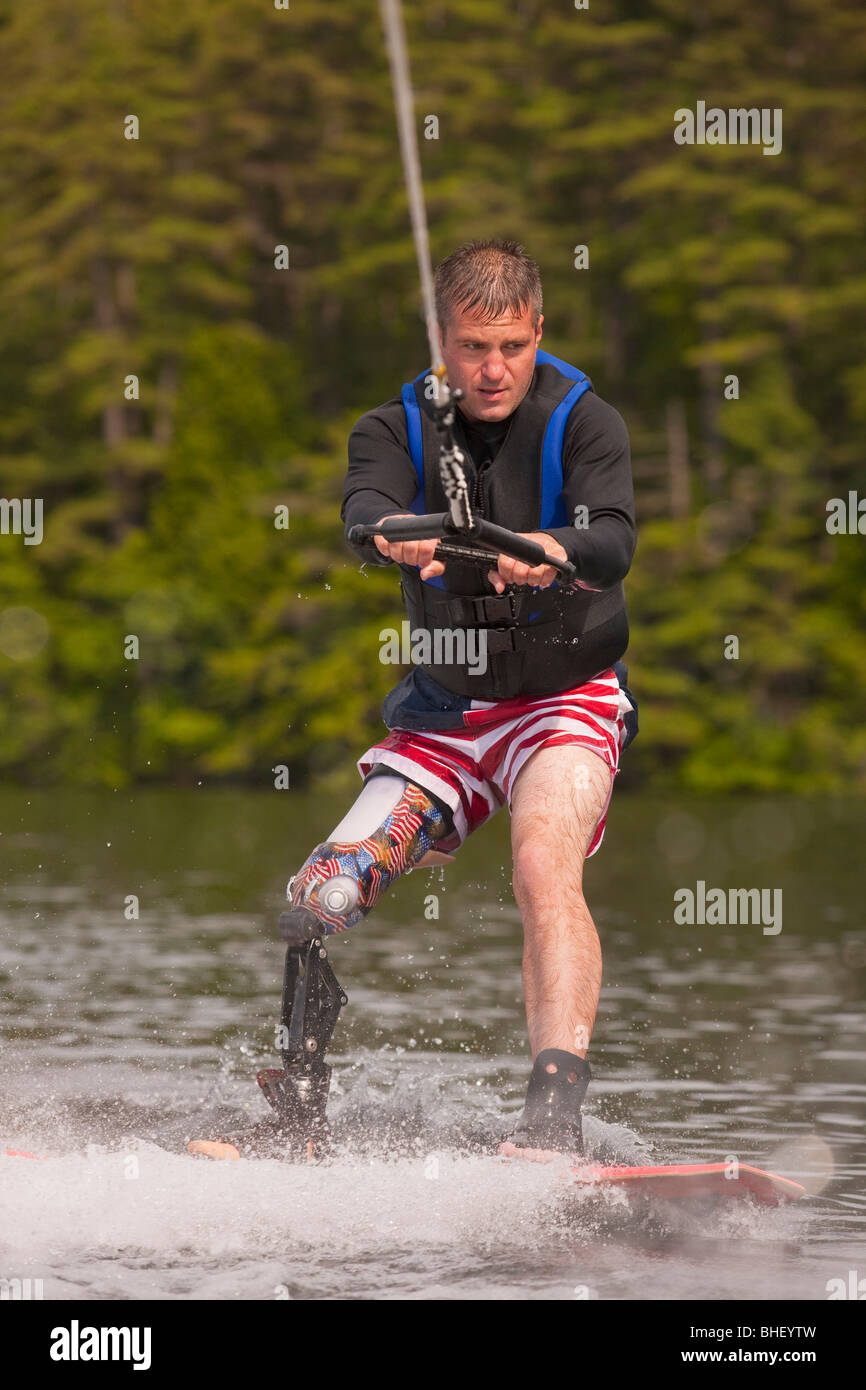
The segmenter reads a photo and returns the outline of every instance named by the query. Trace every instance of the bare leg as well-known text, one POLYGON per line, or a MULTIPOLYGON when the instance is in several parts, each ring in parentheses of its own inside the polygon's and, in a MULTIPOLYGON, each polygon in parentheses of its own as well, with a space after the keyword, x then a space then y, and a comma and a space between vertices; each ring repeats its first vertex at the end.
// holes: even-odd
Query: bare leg
POLYGON ((533 755, 519 772, 512 796, 513 887, 524 925, 523 985, 530 1046, 533 1059, 544 1050, 557 1049, 585 1058, 595 1019, 602 978, 602 959, 598 935, 583 894, 583 867, 587 849, 609 796, 613 773, 599 755, 576 745, 543 748, 533 755))

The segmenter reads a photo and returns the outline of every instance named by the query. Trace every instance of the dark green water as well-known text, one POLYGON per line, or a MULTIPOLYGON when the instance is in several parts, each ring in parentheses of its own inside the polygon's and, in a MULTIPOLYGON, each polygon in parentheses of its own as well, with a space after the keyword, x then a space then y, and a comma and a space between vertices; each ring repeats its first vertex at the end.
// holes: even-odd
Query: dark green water
POLYGON ((521 926, 511 891, 507 811, 468 841, 452 867, 412 873, 364 924, 332 945, 333 964, 350 997, 331 1047, 336 1155, 327 1165, 211 1164, 185 1155, 184 1140, 265 1112, 253 1080, 257 1066, 272 1063, 283 955, 275 927, 288 877, 344 813, 345 798, 201 791, 100 794, 0 793, 3 901, 0 919, 0 1144, 51 1154, 51 1163, 0 1158, 0 1277, 43 1277, 46 1297, 151 1297, 572 1298, 579 1287, 600 1298, 827 1298, 827 1282, 866 1264, 863 1131, 866 1061, 863 803, 789 800, 667 801, 615 793, 604 846, 587 868, 587 893, 605 946, 605 982, 594 1040, 586 1133, 592 1152, 606 1159, 670 1161, 735 1156, 800 1177, 821 1194, 785 1211, 636 1202, 576 1194, 545 1168, 460 1154, 461 1139, 482 1133, 494 1141, 522 1100, 529 1063, 520 993, 521 926), (781 890, 782 928, 675 924, 673 894, 700 881, 710 887, 781 890), (139 897, 138 920, 123 916, 129 894, 139 897))

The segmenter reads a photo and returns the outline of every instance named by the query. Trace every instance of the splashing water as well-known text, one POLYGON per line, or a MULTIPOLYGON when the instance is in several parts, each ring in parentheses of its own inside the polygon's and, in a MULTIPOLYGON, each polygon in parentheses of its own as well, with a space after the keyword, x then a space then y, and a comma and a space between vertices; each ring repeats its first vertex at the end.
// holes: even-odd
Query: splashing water
MULTIPOLYGON (((624 802, 612 812, 633 859, 628 875, 614 852, 593 862, 590 893, 604 943, 605 974, 584 1127, 589 1156, 607 1164, 738 1159, 775 1168, 820 1194, 792 1209, 767 1210, 745 1202, 676 1202, 569 1186, 557 1166, 502 1162, 494 1150, 521 1105, 530 1067, 520 997, 520 922, 507 890, 507 822, 464 847, 449 874, 416 871, 332 959, 351 999, 333 1040, 332 1158, 312 1165, 250 1160, 222 1164, 186 1155, 186 1140, 247 1127, 268 1113, 253 1079, 259 1065, 272 1065, 282 956, 271 926, 287 874, 305 855, 286 853, 286 825, 275 826, 269 800, 197 796, 194 806, 175 796, 142 797, 118 819, 117 803, 95 798, 84 811, 53 795, 6 813, 6 901, 0 912, 0 1145, 48 1155, 45 1161, 0 1157, 0 1278, 42 1278, 45 1298, 824 1299, 828 1282, 862 1261, 864 1165, 860 1151, 866 1030, 855 947, 856 820, 826 809, 807 826, 796 806, 787 812, 788 837, 769 881, 786 886, 785 926, 781 935, 674 927, 669 912, 671 882, 717 879, 757 831, 732 807, 730 834, 698 804, 680 810, 701 823, 670 864, 654 838, 659 808, 624 802), (151 886, 140 920, 128 923, 115 907, 141 881, 151 886), (812 881, 832 884, 832 902, 808 896, 812 881), (804 841, 812 856, 809 879, 798 878, 804 841), (433 891, 441 916, 427 921, 422 904, 433 891)), ((299 806, 294 840, 306 847, 312 823, 334 824, 338 807, 299 806)))

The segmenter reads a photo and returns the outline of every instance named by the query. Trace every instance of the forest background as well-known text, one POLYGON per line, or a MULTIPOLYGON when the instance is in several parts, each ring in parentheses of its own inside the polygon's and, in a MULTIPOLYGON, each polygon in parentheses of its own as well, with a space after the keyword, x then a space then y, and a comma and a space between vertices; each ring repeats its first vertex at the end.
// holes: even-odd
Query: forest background
MULTIPOLYGON (((75 0, 0 4, 0 461, 2 497, 44 500, 42 544, 0 534, 0 779, 21 784, 272 783, 283 763, 297 787, 351 775, 360 752, 381 735, 380 701, 403 672, 379 662, 379 632, 403 619, 394 567, 365 570, 344 541, 339 509, 351 423, 426 366, 417 279, 376 0, 293 0, 286 10, 267 0, 75 0)), ((434 257, 473 237, 516 236, 543 269, 546 348, 581 367, 628 422, 640 537, 627 588, 633 640, 627 657, 642 733, 624 761, 626 781, 702 791, 866 790, 866 535, 828 532, 828 503, 866 485, 859 432, 866 423, 864 199, 866 12, 847 0, 819 7, 796 0, 646 0, 575 7, 566 0, 436 0, 406 6, 434 257), (783 150, 674 143, 674 112, 706 105, 782 109, 783 150)))

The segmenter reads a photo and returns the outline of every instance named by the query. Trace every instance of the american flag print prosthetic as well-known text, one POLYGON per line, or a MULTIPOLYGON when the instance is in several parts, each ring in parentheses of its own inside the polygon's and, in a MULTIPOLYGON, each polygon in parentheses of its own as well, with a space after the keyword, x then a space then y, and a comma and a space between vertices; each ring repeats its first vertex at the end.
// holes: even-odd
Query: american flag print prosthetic
POLYGON ((314 913, 321 923, 325 934, 341 932, 355 925, 366 916, 389 886, 409 869, 415 866, 446 832, 447 823, 442 811, 421 788, 409 783, 397 804, 380 827, 371 836, 353 843, 325 842, 317 846, 290 884, 292 906, 304 906, 314 913), (350 911, 341 915, 328 911, 320 901, 320 890, 325 883, 338 876, 346 876, 356 881, 360 891, 359 903, 350 911))

